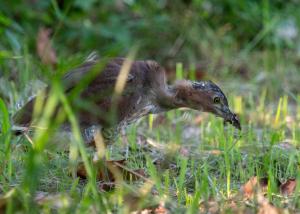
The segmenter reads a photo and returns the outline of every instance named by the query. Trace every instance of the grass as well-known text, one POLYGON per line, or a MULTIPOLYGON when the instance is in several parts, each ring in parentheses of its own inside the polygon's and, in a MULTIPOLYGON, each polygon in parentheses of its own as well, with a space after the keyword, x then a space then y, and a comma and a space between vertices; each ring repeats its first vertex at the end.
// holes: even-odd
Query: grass
MULTIPOLYGON (((47 212, 55 210, 60 213, 71 212, 75 209, 79 212, 87 212, 92 209, 100 211, 113 212, 122 212, 150 207, 160 203, 173 212, 184 212, 193 213, 198 212, 200 205, 209 206, 208 201, 216 201, 219 209, 225 211, 228 202, 238 195, 241 187, 253 176, 265 177, 269 178, 267 197, 277 207, 293 210, 299 210, 299 191, 295 191, 291 196, 283 198, 278 191, 277 180, 283 181, 292 178, 299 179, 299 151, 300 129, 299 124, 300 114, 299 97, 295 94, 291 95, 283 92, 281 96, 269 96, 271 88, 257 85, 255 92, 247 91, 248 96, 239 93, 239 89, 228 91, 230 103, 234 110, 239 113, 242 121, 243 131, 239 133, 231 127, 224 127, 221 120, 207 114, 190 111, 176 110, 160 116, 164 117, 163 122, 157 123, 158 117, 152 115, 128 129, 127 136, 130 146, 127 156, 127 166, 132 169, 144 169, 150 180, 146 182, 138 181, 120 182, 115 190, 107 192, 99 192, 99 182, 95 178, 95 171, 91 164, 92 154, 84 148, 75 117, 59 85, 54 82, 53 92, 42 114, 40 125, 52 127, 51 116, 56 102, 62 102, 66 113, 66 117, 70 120, 75 142, 70 143, 70 154, 47 149, 48 140, 52 135, 52 131, 56 126, 47 131, 39 130, 34 134, 32 146, 24 137, 15 137, 10 132, 10 113, 12 108, 0 100, 2 129, 0 158, 2 175, 0 189, 7 208, 8 213, 20 210, 27 212, 47 212), (88 172, 88 179, 84 182, 73 175, 78 158, 83 160, 88 172), (51 195, 50 199, 37 203, 34 199, 41 191, 51 195), (148 145, 143 138, 152 143, 152 147, 148 145)), ((117 159, 124 158, 124 148, 120 138, 117 143, 106 150, 106 157, 110 159, 117 159)), ((242 210, 247 205, 255 210, 255 200, 246 205, 241 198, 234 200, 242 210)), ((183 77, 182 65, 178 64, 178 72, 179 78, 183 77)), ((235 78, 227 78, 228 82, 221 84, 225 86, 235 78)))

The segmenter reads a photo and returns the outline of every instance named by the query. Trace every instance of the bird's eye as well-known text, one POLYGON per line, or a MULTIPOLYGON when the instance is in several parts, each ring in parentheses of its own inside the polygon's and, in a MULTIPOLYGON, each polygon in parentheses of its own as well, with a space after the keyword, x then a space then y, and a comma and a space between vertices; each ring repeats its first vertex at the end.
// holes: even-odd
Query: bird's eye
POLYGON ((220 102, 220 97, 215 97, 213 101, 215 104, 221 103, 220 102))

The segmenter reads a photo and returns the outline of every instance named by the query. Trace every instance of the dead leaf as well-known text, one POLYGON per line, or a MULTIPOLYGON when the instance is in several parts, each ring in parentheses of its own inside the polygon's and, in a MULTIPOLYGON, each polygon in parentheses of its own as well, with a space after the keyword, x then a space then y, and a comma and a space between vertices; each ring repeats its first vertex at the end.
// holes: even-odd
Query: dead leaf
POLYGON ((284 183, 280 185, 280 190, 281 194, 286 195, 290 195, 295 191, 297 183, 296 184, 296 179, 290 179, 288 180, 284 183))
POLYGON ((53 67, 57 64, 57 60, 56 53, 54 49, 51 44, 50 36, 51 32, 51 29, 47 28, 40 28, 38 33, 36 43, 37 53, 41 60, 43 64, 53 66, 53 67))
POLYGON ((258 194, 257 196, 257 200, 259 205, 259 208, 257 214, 280 214, 281 212, 280 210, 271 204, 269 202, 262 194, 258 194))
POLYGON ((242 192, 243 192, 245 198, 253 198, 253 197, 257 191, 266 192, 267 190, 268 183, 268 179, 266 178, 258 178, 257 176, 253 176, 248 180, 242 188, 242 192))

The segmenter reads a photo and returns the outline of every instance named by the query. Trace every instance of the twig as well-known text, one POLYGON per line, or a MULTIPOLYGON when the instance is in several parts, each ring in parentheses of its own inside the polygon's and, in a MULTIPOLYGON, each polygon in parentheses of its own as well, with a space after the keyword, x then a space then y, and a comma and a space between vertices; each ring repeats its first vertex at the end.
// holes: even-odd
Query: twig
POLYGON ((136 172, 128 168, 124 165, 117 162, 113 162, 113 164, 131 173, 132 174, 133 174, 145 181, 149 182, 149 183, 153 184, 155 183, 151 180, 136 172))

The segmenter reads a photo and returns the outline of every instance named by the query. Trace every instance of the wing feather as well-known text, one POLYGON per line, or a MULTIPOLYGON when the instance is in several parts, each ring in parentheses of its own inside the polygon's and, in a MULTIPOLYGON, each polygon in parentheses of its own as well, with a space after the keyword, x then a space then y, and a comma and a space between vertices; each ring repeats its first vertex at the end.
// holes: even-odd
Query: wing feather
MULTIPOLYGON (((114 85, 117 79, 124 60, 123 58, 119 58, 109 61, 106 65, 100 60, 89 60, 85 61, 82 65, 68 72, 64 75, 62 79, 62 83, 64 87, 65 93, 68 93, 78 86, 81 86, 83 88, 82 93, 84 95, 94 95, 97 93, 101 93, 102 90, 111 91, 114 87, 114 85)), ((23 126, 27 126, 31 123, 32 117, 33 109, 35 101, 35 97, 32 99, 13 116, 13 120, 14 124, 23 126)), ((130 73, 127 78, 127 83, 132 81, 134 78, 134 73, 130 73)), ((49 92, 49 87, 45 90, 49 92)), ((44 97, 47 98, 47 95, 44 97)))

